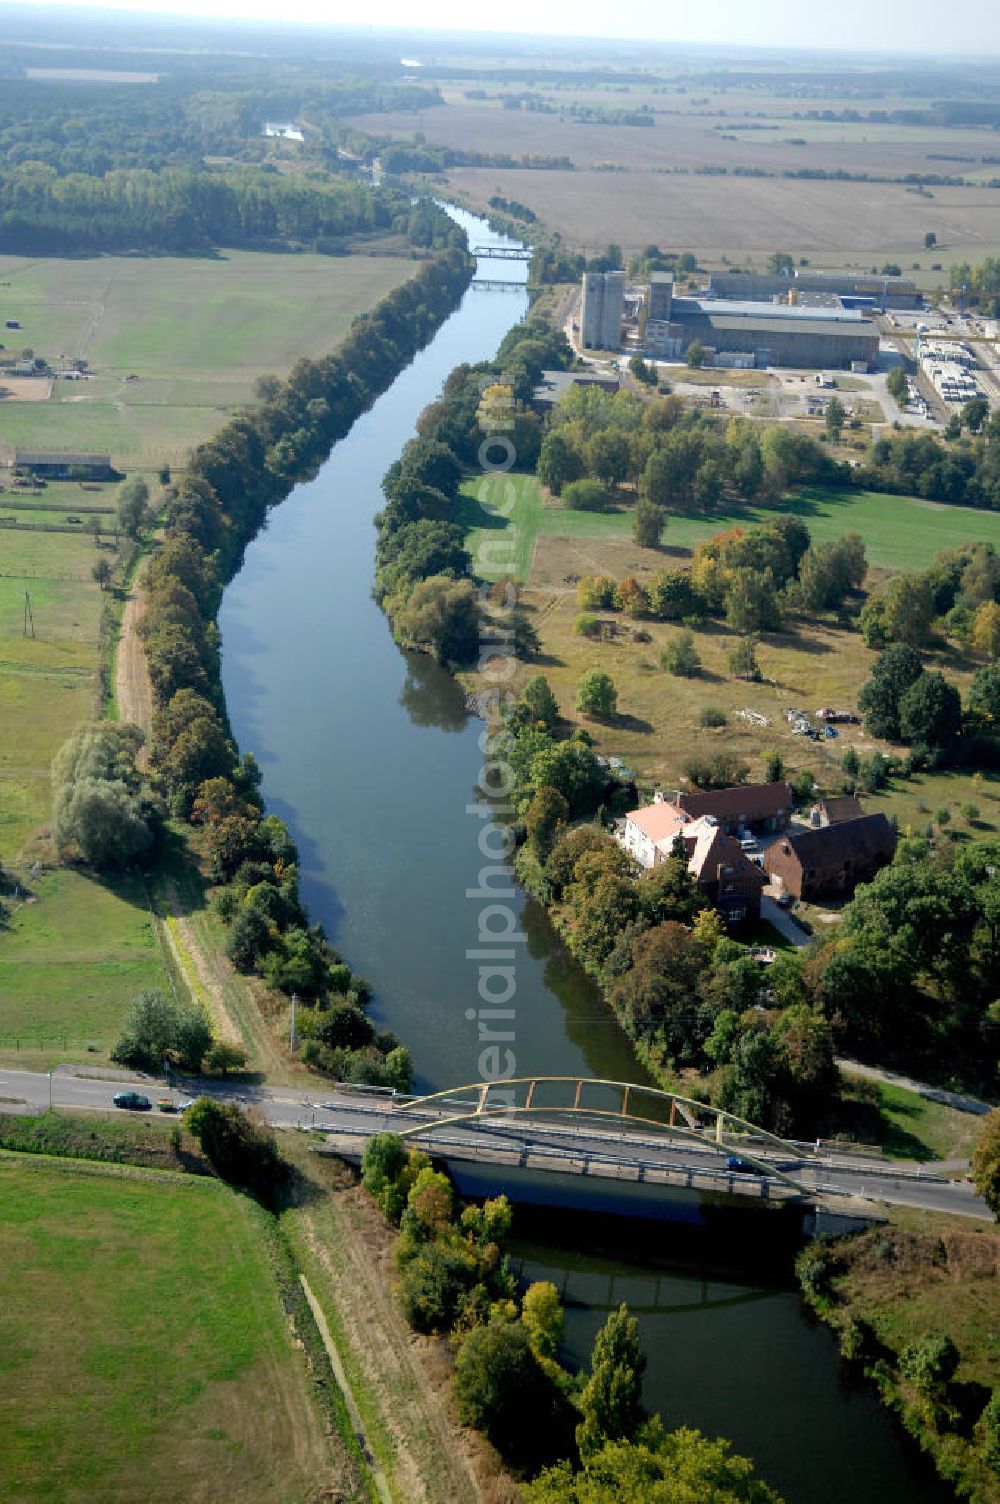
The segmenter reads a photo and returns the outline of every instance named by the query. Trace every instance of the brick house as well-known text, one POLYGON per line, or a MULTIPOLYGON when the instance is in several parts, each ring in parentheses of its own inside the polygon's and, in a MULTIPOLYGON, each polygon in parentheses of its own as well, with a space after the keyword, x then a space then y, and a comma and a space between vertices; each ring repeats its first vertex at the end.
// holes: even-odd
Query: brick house
POLYGON ((763 857, 767 877, 794 898, 811 899, 821 895, 849 892, 859 883, 868 881, 894 858, 897 836, 883 813, 877 813, 786 834, 769 848, 763 857))
POLYGON ((749 859, 735 838, 726 834, 711 820, 703 818, 689 823, 681 833, 689 858, 688 869, 709 901, 730 925, 760 917, 761 895, 766 879, 760 867, 749 859))
POLYGON ((761 834, 784 831, 790 822, 794 806, 793 793, 786 781, 772 783, 745 785, 704 792, 696 791, 678 793, 673 803, 693 820, 707 816, 714 818, 725 834, 737 836, 748 833, 761 834))

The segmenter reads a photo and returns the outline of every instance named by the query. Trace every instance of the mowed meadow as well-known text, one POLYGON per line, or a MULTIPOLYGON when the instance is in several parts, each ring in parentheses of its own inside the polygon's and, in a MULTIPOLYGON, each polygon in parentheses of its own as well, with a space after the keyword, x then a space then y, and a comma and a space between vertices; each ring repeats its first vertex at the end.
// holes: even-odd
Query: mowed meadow
MULTIPOLYGON (((935 552, 976 540, 990 542, 1000 551, 1000 513, 951 506, 906 496, 843 488, 808 488, 773 505, 726 505, 705 516, 668 515, 661 551, 643 551, 642 568, 676 567, 676 554, 683 558, 702 540, 734 526, 756 527, 779 515, 797 515, 807 526, 814 542, 830 541, 854 530, 864 537, 869 568, 887 571, 926 569, 935 552)), ((595 572, 585 567, 590 544, 622 544, 628 557, 634 554, 631 505, 604 512, 575 511, 546 496, 534 475, 514 474, 504 478, 471 480, 464 486, 463 518, 469 529, 467 544, 474 558, 486 542, 497 544, 501 533, 512 548, 520 580, 551 582, 537 573, 544 565, 535 559, 536 543, 543 538, 566 539, 565 562, 577 572, 595 572), (515 491, 509 509, 505 489, 509 480, 515 491), (496 513, 501 504, 506 515, 496 513)), ((488 563, 476 572, 494 578, 499 571, 488 563)))
POLYGON ((48 402, 0 401, 0 446, 108 451, 120 469, 152 470, 179 460, 185 450, 217 429, 230 409, 251 398, 255 379, 264 372, 285 373, 299 357, 327 353, 344 336, 354 316, 373 305, 412 274, 415 265, 404 257, 360 255, 345 257, 227 251, 212 258, 101 257, 76 261, 0 257, 0 281, 6 283, 3 305, 22 325, 16 332, 4 331, 8 349, 31 349, 61 369, 62 360, 85 359, 94 375, 90 381, 56 380, 48 402))
POLYGON ((273 1230, 255 1204, 215 1181, 162 1172, 0 1154, 0 1305, 4 1314, 4 1340, 0 1347, 0 1500, 16 1504, 169 1498, 204 1504, 250 1497, 262 1504, 304 1504, 338 1481, 338 1460, 311 1392, 274 1276, 273 1230))

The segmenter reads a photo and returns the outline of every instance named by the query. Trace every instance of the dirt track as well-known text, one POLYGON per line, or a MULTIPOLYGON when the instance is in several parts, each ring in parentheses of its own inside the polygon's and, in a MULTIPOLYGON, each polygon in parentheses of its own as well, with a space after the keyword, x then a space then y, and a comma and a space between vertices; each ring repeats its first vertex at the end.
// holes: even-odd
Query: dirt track
POLYGON ((153 694, 148 669, 138 628, 145 610, 145 597, 140 583, 136 580, 127 599, 123 614, 116 662, 115 681, 115 696, 121 720, 139 725, 149 739, 151 733, 153 712, 153 694))

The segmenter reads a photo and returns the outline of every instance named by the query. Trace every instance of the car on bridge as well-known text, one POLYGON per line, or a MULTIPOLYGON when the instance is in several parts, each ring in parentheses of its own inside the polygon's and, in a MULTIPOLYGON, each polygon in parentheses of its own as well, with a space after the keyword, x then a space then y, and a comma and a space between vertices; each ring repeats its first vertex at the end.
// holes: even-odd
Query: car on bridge
POLYGON ((123 1091, 115 1094, 113 1098, 114 1105, 119 1108, 131 1110, 151 1110, 152 1105, 149 1098, 137 1092, 131 1091, 123 1091))
POLYGON ((750 1162, 737 1156, 728 1156, 726 1160, 726 1167, 730 1172, 760 1176, 767 1173, 765 1167, 750 1162))

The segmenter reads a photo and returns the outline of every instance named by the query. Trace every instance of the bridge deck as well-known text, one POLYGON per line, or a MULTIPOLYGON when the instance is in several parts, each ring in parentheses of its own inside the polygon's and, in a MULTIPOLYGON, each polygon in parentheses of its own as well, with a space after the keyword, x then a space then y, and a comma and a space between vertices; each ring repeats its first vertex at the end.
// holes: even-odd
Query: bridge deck
MULTIPOLYGON (((435 1157, 452 1162, 582 1176, 623 1183, 682 1188, 781 1203, 804 1204, 806 1198, 782 1182, 701 1166, 666 1165, 638 1157, 619 1158, 593 1153, 534 1146, 528 1143, 473 1143, 440 1135, 424 1141, 423 1147, 435 1157)), ((351 1161, 360 1161, 367 1135, 354 1133, 333 1133, 325 1135, 323 1151, 351 1161)))

